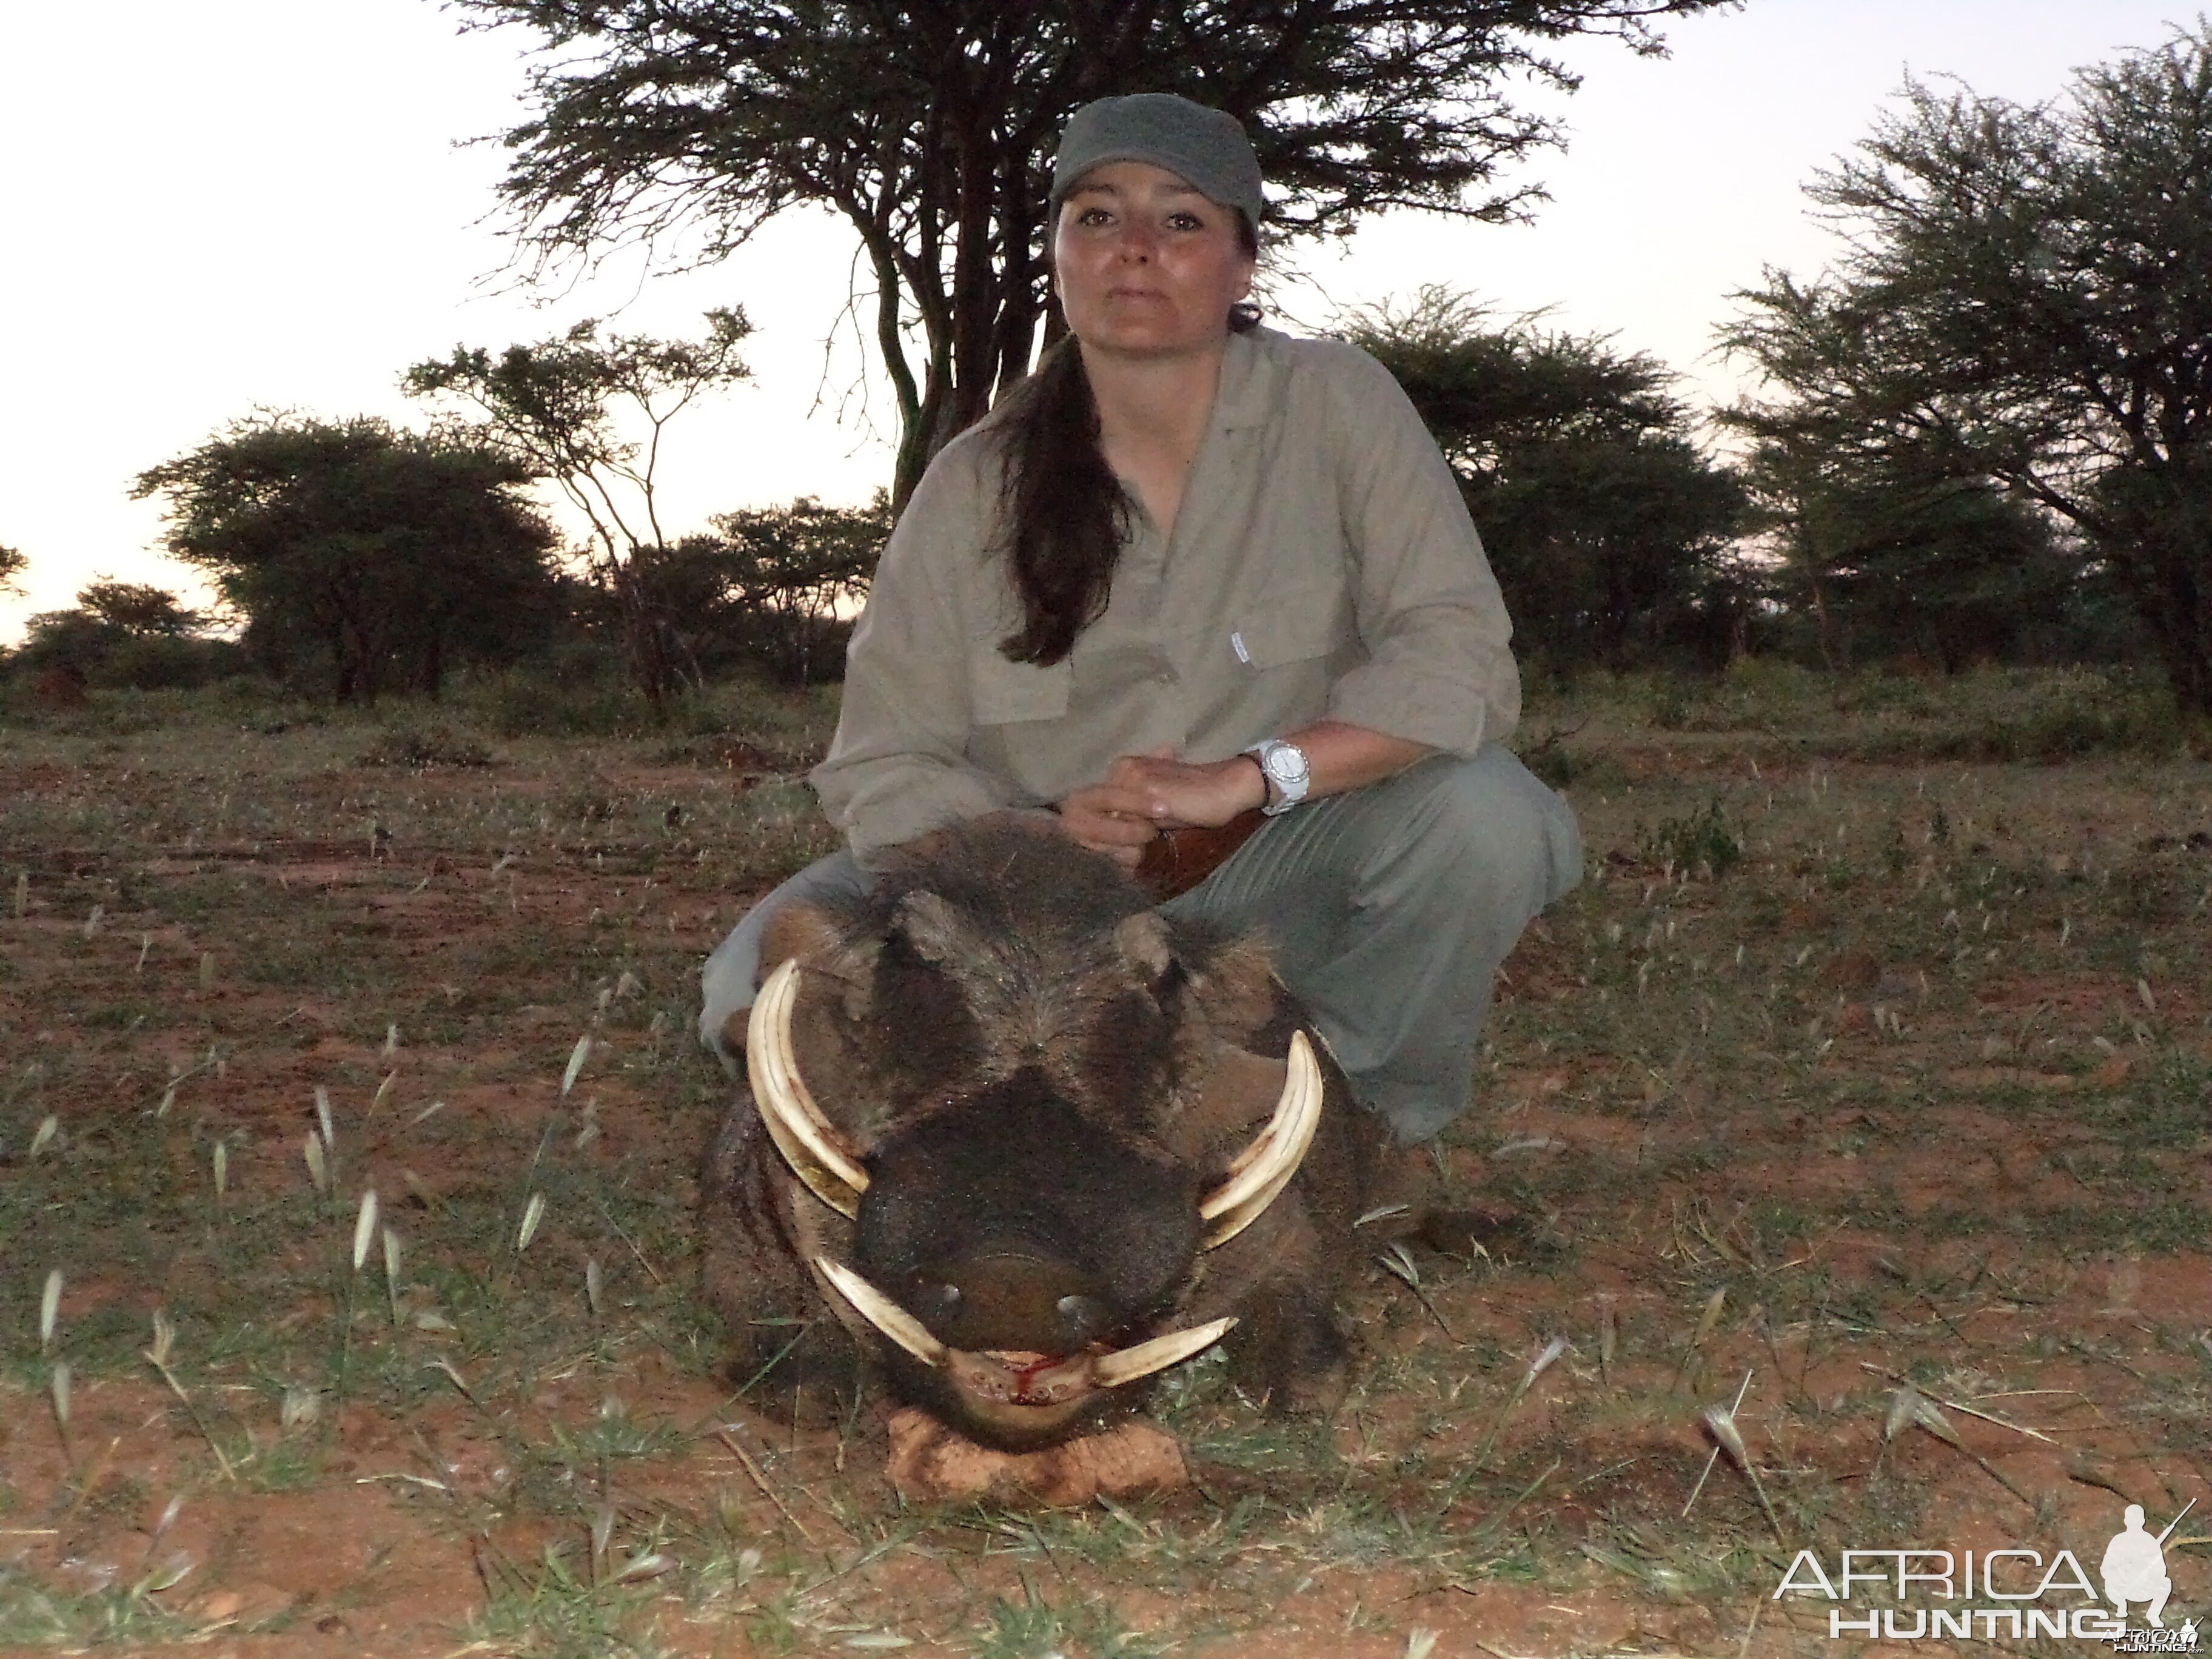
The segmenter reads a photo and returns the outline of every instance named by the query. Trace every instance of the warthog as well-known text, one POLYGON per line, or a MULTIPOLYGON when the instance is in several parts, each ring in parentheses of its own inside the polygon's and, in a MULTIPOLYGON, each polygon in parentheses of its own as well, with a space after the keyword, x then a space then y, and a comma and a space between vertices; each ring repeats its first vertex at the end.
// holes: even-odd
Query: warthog
POLYGON ((1111 1416, 1135 1383, 1224 1338, 1236 1379, 1276 1413, 1329 1410, 1345 1390, 1349 1353, 1332 1302, 1353 1256, 1352 1230, 1386 1139, 1271 973, 1263 945, 1180 927, 1161 916, 1114 864, 1030 822, 1000 817, 945 832, 890 869, 872 893, 837 908, 787 907, 771 927, 763 963, 772 967, 744 1034, 750 1083, 723 1118, 702 1180, 702 1286, 734 1334, 733 1374, 777 1395, 779 1409, 834 1408, 872 1368, 901 1396, 970 1438, 1012 1452, 1053 1445, 1111 1416))

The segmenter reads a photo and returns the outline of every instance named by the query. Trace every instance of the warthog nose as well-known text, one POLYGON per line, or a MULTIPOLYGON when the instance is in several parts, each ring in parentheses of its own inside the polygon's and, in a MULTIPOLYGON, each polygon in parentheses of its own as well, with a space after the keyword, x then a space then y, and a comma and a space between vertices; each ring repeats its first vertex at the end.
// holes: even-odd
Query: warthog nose
POLYGON ((940 1340, 963 1349, 1067 1352, 1106 1333, 1112 1322, 1106 1303, 1094 1293, 1086 1276, 1068 1263, 1018 1251, 986 1251, 936 1266, 909 1279, 908 1307, 940 1340))

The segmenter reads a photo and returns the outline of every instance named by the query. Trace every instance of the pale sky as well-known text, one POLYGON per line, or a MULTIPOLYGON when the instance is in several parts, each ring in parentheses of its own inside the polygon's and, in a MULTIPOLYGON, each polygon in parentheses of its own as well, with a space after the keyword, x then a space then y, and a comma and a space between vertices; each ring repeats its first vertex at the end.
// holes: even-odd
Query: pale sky
MULTIPOLYGON (((716 270, 672 276, 623 267, 553 291, 519 287, 493 210, 501 152, 455 143, 512 125, 522 82, 521 37, 463 35, 432 0, 127 0, 100 8, 97 42, 76 9, 11 0, 0 13, 0 305, 9 322, 0 362, 0 540, 30 556, 27 599, 0 599, 0 641, 16 638, 28 613, 64 607, 96 574, 160 583, 202 599, 192 573, 161 555, 158 506, 126 498, 131 478, 259 408, 423 420, 396 386, 405 366, 464 343, 496 348, 611 313, 623 331, 695 334, 704 307, 741 303, 753 319, 752 384, 678 418, 662 463, 664 526, 678 535, 716 512, 808 495, 856 502, 889 478, 890 397, 860 387, 849 335, 824 372, 823 342, 843 302, 853 243, 834 216, 793 214, 716 270)), ((1373 222, 1342 252, 1292 250, 1310 279, 1281 294, 1289 326, 1319 326, 1333 310, 1448 282, 1513 313, 1549 307, 1552 323, 1654 354, 1682 373, 1693 401, 1728 398, 1739 377, 1711 356, 1712 331, 1769 263, 1809 274, 1826 257, 1826 233, 1805 217, 1802 182, 1857 140, 1907 74, 1958 76, 1977 92, 2032 102, 2057 94, 2075 66, 2163 41, 2196 13, 2169 0, 1750 0, 1745 9, 1670 25, 1671 58, 1644 61, 1608 43, 1578 44, 1569 56, 1587 80, 1565 107, 1573 142, 1528 166, 1554 197, 1528 227, 1486 227, 1410 214, 1373 222)))

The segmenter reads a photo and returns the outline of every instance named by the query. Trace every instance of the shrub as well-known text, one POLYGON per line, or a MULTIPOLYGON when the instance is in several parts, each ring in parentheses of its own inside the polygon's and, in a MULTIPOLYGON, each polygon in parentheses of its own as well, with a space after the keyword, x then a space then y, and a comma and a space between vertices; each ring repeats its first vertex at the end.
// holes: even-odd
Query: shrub
POLYGON ((497 763, 492 751, 479 741, 440 723, 421 727, 404 726, 386 727, 357 758, 355 764, 363 767, 404 767, 417 770, 438 766, 486 769, 497 763))
POLYGON ((1672 874, 1700 875, 1714 879, 1723 875, 1742 858, 1742 835, 1727 821, 1717 799, 1686 817, 1668 817, 1650 830, 1638 827, 1637 842, 1639 855, 1672 874))

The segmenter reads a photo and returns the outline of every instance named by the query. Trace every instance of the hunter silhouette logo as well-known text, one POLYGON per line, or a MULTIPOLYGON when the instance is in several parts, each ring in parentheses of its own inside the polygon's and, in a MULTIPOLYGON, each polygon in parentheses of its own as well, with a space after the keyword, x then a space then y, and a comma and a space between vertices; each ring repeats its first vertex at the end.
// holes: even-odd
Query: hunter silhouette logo
POLYGON ((2100 1565, 2106 1597, 2115 1607, 2123 1632, 2111 1642, 2115 1652, 2197 1653, 2197 1623, 2185 1619, 2177 1631, 2166 1628, 2162 1617, 2172 1586, 2164 1560, 2163 1546, 2195 1504, 2193 1499, 2154 1537, 2144 1529, 2145 1512, 2141 1505, 2130 1504, 2123 1513, 2124 1530, 2112 1538, 2100 1565), (2144 1627, 2126 1626, 2130 1603, 2143 1602, 2144 1627))
POLYGON ((2106 1596, 2124 1621, 2127 1617, 2130 1602, 2146 1602, 2145 1620, 2152 1627, 2163 1628, 2162 1613, 2172 1587, 2164 1565, 2163 1543, 2181 1518, 2179 1515, 2156 1538, 2144 1532, 2145 1510, 2140 1504, 2129 1504, 2124 1511, 2124 1530, 2111 1540, 2101 1561, 2100 1574, 2106 1596))

